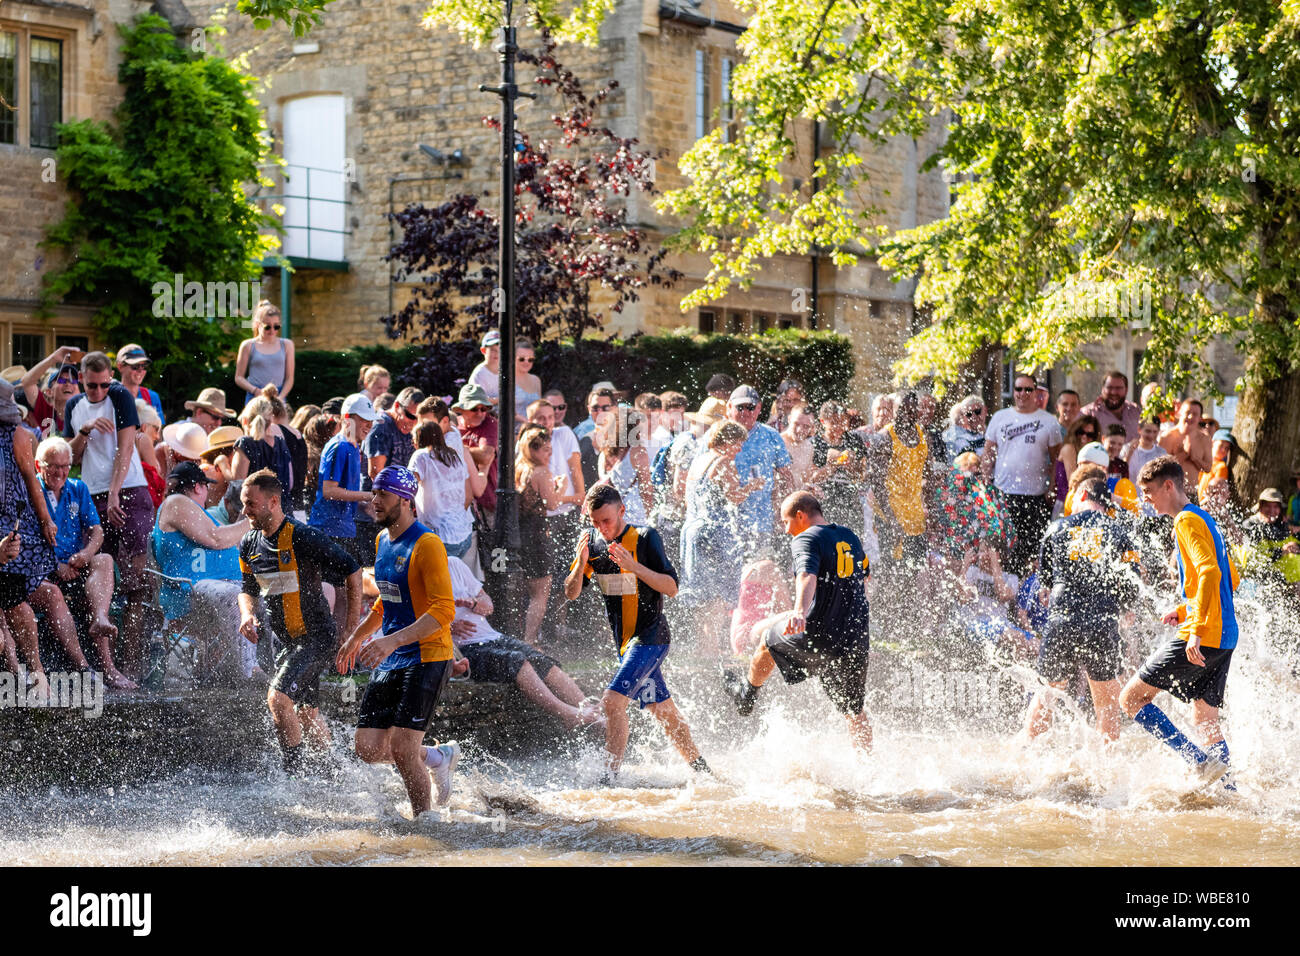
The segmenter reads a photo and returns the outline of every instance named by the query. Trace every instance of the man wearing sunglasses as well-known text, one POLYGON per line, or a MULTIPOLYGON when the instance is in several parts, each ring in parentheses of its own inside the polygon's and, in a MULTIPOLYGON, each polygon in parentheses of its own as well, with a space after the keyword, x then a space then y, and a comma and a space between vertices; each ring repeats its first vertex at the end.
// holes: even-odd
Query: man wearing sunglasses
MULTIPOLYGON (((368 460, 368 479, 372 480, 388 465, 407 466, 414 452, 414 445, 411 434, 419 419, 418 408, 425 399, 424 392, 412 387, 407 387, 398 394, 393 404, 386 412, 379 415, 361 447, 362 453, 368 460)), ((370 480, 363 483, 363 490, 370 490, 370 480)))
POLYGON ((114 558, 120 573, 126 608, 123 632, 125 648, 121 669, 135 681, 141 675, 143 614, 148 589, 143 570, 154 509, 135 443, 139 421, 134 397, 124 385, 113 380, 111 362, 103 352, 90 352, 81 361, 81 377, 86 392, 71 399, 65 409, 63 437, 70 442, 74 463, 81 466, 81 480, 85 483, 105 527, 102 552, 114 558))
POLYGON ((993 415, 986 432, 986 444, 982 458, 984 476, 993 476, 994 484, 1002 494, 1017 535, 1017 543, 1007 562, 1005 569, 1023 579, 1037 551, 1051 514, 1053 499, 1050 491, 1056 460, 1063 442, 1060 426, 1054 415, 1037 407, 1037 384, 1034 376, 1022 374, 1014 379, 1013 407, 1004 408, 993 415))
POLYGON ((748 437, 733 461, 742 486, 755 478, 762 479, 766 484, 753 492, 738 507, 741 534, 753 539, 751 549, 772 545, 776 526, 776 512, 774 497, 783 498, 793 490, 792 459, 779 431, 759 421, 762 405, 759 393, 752 385, 741 385, 731 392, 726 409, 726 417, 747 429, 748 437))
POLYGON ((80 393, 80 368, 71 360, 79 351, 72 346, 64 346, 57 349, 26 373, 19 383, 22 391, 16 391, 16 396, 21 395, 30 411, 29 421, 42 431, 42 437, 59 434, 63 431, 64 415, 68 400, 80 393))
POLYGON ((129 344, 120 348, 116 354, 116 363, 121 383, 131 395, 133 399, 142 399, 152 405, 158 414, 162 425, 166 424, 160 397, 142 384, 151 367, 151 361, 143 348, 137 344, 129 344))

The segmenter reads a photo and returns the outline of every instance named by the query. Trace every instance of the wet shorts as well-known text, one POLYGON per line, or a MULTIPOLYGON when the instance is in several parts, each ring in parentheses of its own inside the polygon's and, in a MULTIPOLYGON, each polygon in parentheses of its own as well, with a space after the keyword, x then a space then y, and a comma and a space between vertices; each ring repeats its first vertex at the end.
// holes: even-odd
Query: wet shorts
POLYGON ((434 711, 451 673, 452 660, 431 662, 420 662, 407 667, 373 672, 360 704, 357 729, 381 729, 398 728, 426 732, 431 724, 434 711))
POLYGON ((118 498, 125 514, 125 524, 119 528, 108 519, 108 493, 93 495, 92 500, 101 518, 104 535, 102 551, 120 561, 130 556, 147 553, 148 538, 152 530, 155 509, 147 485, 122 490, 118 498))
POLYGON ((11 610, 26 601, 34 589, 29 587, 30 579, 21 574, 0 571, 0 609, 7 611, 11 610))
POLYGON ((784 635, 785 619, 781 618, 764 632, 763 641, 787 684, 795 684, 814 676, 820 678, 823 689, 838 711, 846 715, 855 715, 863 712, 869 655, 869 638, 864 633, 859 644, 848 648, 828 646, 823 638, 809 636, 805 633, 784 635))
POLYGON ((1222 707, 1226 682, 1232 655, 1232 649, 1200 648, 1206 662, 1204 667, 1190 663, 1185 654, 1186 642, 1181 639, 1173 639, 1153 653, 1138 671, 1137 677, 1148 685, 1161 689, 1186 702, 1200 699, 1212 707, 1222 707))
POLYGON ((671 645, 644 645, 634 642, 620 658, 620 667, 609 684, 608 689, 638 702, 641 708, 668 700, 670 695, 661 671, 661 665, 671 645))
POLYGON ((1100 682, 1117 679, 1120 667, 1120 653, 1118 635, 1112 622, 1091 626, 1085 624, 1049 620, 1044 634, 1038 661, 1039 674, 1051 684, 1069 680, 1082 666, 1091 680, 1100 682))
POLYGON ((526 643, 513 638, 503 636, 495 639, 460 646, 461 653, 470 665, 469 677, 472 681, 508 683, 514 682, 525 663, 531 664, 538 677, 544 680, 553 668, 559 666, 558 662, 526 643))
POLYGON ((319 699, 320 678, 334 660, 336 651, 335 634, 327 630, 292 641, 282 641, 276 653, 274 675, 271 681, 271 687, 289 697, 296 704, 309 707, 317 707, 319 699))

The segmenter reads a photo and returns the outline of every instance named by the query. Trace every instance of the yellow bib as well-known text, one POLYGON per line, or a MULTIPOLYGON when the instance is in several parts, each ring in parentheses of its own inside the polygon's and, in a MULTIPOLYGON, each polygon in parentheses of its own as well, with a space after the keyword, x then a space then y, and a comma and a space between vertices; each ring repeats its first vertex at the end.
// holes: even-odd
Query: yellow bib
POLYGON ((919 426, 917 426, 918 442, 915 447, 909 447, 900 440, 892 424, 887 428, 892 440, 892 454, 885 478, 885 487, 891 512, 906 535, 911 536, 922 534, 925 530, 926 519, 923 492, 923 474, 928 455, 928 445, 919 426))

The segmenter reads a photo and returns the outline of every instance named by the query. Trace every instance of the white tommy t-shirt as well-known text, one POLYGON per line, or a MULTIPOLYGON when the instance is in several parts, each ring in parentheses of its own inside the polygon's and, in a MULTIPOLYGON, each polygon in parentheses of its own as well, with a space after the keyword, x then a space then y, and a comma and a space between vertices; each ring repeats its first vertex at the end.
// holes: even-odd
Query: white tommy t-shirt
POLYGON ((490 371, 484 362, 480 362, 471 372, 468 378, 468 383, 483 387, 489 398, 495 401, 499 399, 499 375, 490 371))
MULTIPOLYGON (((448 555, 448 565, 454 600, 473 600, 483 588, 482 584, 473 574, 467 565, 459 558, 448 555)), ((474 632, 469 635, 453 635, 453 641, 457 646, 479 643, 500 638, 501 634, 493 629, 486 618, 464 607, 458 606, 455 609, 455 620, 467 622, 474 626, 474 632)))
POLYGON ((997 444, 994 485, 1004 493, 1019 495, 1040 495, 1049 489, 1054 471, 1049 446, 1060 445, 1063 440, 1059 424, 1054 416, 1041 409, 1024 415, 1013 408, 1005 408, 993 414, 986 431, 986 440, 997 444))
MULTIPOLYGON (((82 428, 101 417, 113 421, 117 430, 140 425, 134 399, 126 388, 117 382, 113 382, 104 399, 93 403, 83 394, 73 397, 65 410, 64 437, 70 442, 82 428)), ((81 462, 81 478, 92 495, 107 493, 110 489, 113 466, 118 446, 118 431, 108 432, 92 430, 87 438, 81 462)), ((123 490, 147 485, 137 450, 133 446, 130 453, 130 463, 122 486, 123 490)))
MULTIPOLYGON (((562 425, 554 428, 551 433, 552 452, 550 463, 551 474, 565 476, 566 482, 561 494, 566 496, 576 494, 576 489, 569 466, 569 460, 572 455, 581 453, 579 443, 570 427, 562 425)), ((571 503, 563 503, 557 509, 547 511, 548 516, 563 514, 573 510, 575 506, 571 503)))
POLYGON ((417 449, 410 459, 409 468, 419 476, 420 485, 415 499, 417 518, 447 544, 458 544, 466 539, 473 531, 473 521, 471 513, 465 504, 466 485, 469 475, 463 460, 458 454, 453 465, 445 464, 434 457, 429 449, 417 449))

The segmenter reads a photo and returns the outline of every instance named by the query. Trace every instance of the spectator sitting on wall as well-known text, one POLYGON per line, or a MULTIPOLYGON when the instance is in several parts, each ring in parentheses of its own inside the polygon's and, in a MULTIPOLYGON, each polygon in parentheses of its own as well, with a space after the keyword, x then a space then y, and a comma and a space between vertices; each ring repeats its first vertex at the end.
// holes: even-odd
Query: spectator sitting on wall
POLYGON ((280 398, 286 400, 294 384, 295 354, 293 340, 279 336, 282 325, 280 310, 269 301, 263 300, 257 306, 251 319, 253 337, 240 342, 236 360, 235 382, 245 393, 245 405, 262 393, 265 386, 274 385, 280 398))
POLYGON ((30 410, 28 420, 31 425, 39 429, 44 437, 61 434, 63 427, 63 416, 68 401, 80 392, 80 369, 70 358, 79 351, 66 345, 57 349, 22 376, 15 394, 16 399, 30 410))
POLYGON ((496 330, 490 330, 481 337, 480 344, 480 351, 484 359, 472 369, 466 381, 466 385, 476 385, 483 389, 485 396, 491 407, 495 408, 499 403, 500 349, 500 333, 496 330))
POLYGON ((120 348, 115 356, 115 360, 121 382, 133 398, 146 401, 153 407, 159 418, 159 429, 167 424, 158 393, 143 386, 143 382, 151 367, 151 361, 143 348, 137 344, 129 344, 120 348))

